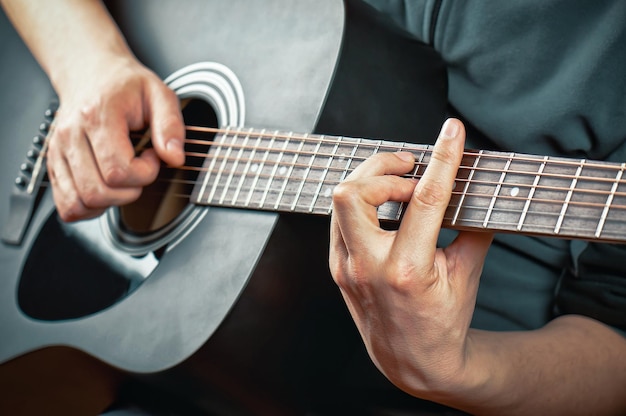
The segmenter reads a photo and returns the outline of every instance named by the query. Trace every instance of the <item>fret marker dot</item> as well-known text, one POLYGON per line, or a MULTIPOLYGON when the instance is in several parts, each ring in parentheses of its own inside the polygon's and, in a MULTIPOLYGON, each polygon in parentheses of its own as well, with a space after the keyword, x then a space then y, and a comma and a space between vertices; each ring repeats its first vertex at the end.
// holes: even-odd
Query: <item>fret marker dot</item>
POLYGON ((285 175, 287 172, 287 168, 285 166, 281 166, 283 167, 280 167, 279 172, 280 175, 285 175))
POLYGON ((258 164, 252 164, 250 168, 251 172, 256 172, 258 170, 259 166, 258 164))
POLYGON ((324 197, 328 198, 332 196, 332 188, 328 187, 330 188, 326 188, 323 195, 324 195, 324 197))
POLYGON ((511 189, 510 194, 513 197, 515 197, 519 195, 520 189, 517 187, 515 187, 511 189))

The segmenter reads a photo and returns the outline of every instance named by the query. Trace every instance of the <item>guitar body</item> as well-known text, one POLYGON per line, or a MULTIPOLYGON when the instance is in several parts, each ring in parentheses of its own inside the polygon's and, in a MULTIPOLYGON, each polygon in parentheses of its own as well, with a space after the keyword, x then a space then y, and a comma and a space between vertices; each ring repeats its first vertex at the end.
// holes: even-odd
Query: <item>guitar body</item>
MULTIPOLYGON (((347 361, 355 359, 374 373, 362 350, 360 340, 327 269, 328 218, 217 208, 194 208, 194 221, 174 240, 139 255, 109 244, 104 235, 101 218, 77 224, 61 224, 56 218, 50 192, 43 192, 20 244, 0 243, 0 381, 4 391, 21 389, 24 385, 14 383, 15 375, 41 369, 42 357, 69 356, 73 350, 82 369, 91 364, 98 379, 105 380, 96 407, 103 405, 122 376, 138 381, 135 385, 162 392, 204 412, 291 414, 343 400, 336 390, 342 386, 347 361)), ((234 118, 256 128, 387 138, 424 143, 432 141, 443 118, 445 103, 445 78, 442 66, 427 48, 385 27, 357 3, 277 0, 260 3, 253 0, 214 1, 112 2, 107 3, 139 59, 164 78, 187 65, 210 61, 228 67, 239 80, 245 101, 234 118)), ((46 78, 2 15, 1 58, 0 81, 2 89, 0 135, 0 225, 12 215, 8 202, 15 186, 13 182, 54 92, 46 78)), ((13 415, 20 403, 2 400, 13 415)))

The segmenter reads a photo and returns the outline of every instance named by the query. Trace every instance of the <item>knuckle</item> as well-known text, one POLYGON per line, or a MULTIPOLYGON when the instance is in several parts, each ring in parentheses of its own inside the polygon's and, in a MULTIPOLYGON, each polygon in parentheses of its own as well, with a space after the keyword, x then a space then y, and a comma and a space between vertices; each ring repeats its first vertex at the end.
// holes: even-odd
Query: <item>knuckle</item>
MULTIPOLYGON (((166 133, 172 134, 175 129, 177 134, 184 134, 183 127, 183 123, 181 117, 176 114, 178 113, 167 113, 161 117, 156 121, 157 125, 153 127, 157 127, 159 131, 168 132, 166 133), (177 130, 181 130, 180 132, 177 130)), ((165 137, 164 139, 169 139, 169 137, 165 137)))
POLYGON ((98 125, 100 119, 99 114, 99 108, 101 108, 101 104, 96 101, 92 101, 84 105, 80 108, 80 115, 86 126, 94 126, 98 125))
POLYGON ((344 206, 349 205, 354 199, 357 192, 356 186, 355 182, 351 181, 346 181, 338 184, 333 190, 332 199, 333 197, 333 204, 336 206, 344 206))
POLYGON ((431 207, 441 207, 442 205, 446 205, 450 197, 447 187, 443 183, 436 181, 422 181, 417 186, 412 198, 414 202, 422 206, 431 207))
POLYGON ((122 167, 110 160, 104 160, 103 165, 102 172, 101 172, 103 180, 105 184, 112 187, 121 186, 126 182, 128 178, 128 174, 127 169, 122 167))
POLYGON ((412 287, 414 287, 416 280, 416 274, 413 266, 402 261, 395 261, 390 264, 387 269, 387 277, 386 281, 388 286, 395 292, 400 293, 406 293, 410 292, 412 287))
POLYGON ((75 221, 82 218, 84 214, 85 210, 80 200, 76 198, 69 199, 71 200, 66 200, 62 203, 58 204, 58 214, 62 221, 66 222, 70 222, 75 221))
POLYGON ((449 144, 442 144, 435 147, 430 158, 439 161, 446 164, 450 164, 457 159, 458 155, 457 149, 449 144))
POLYGON ((92 208, 101 208, 103 205, 103 196, 102 191, 99 187, 95 186, 89 186, 81 191, 81 195, 82 205, 89 209, 92 208))
POLYGON ((48 153, 52 152, 56 152, 58 148, 62 148, 67 146, 70 140, 72 128, 69 124, 62 122, 55 122, 54 129, 49 133, 48 142, 48 153))

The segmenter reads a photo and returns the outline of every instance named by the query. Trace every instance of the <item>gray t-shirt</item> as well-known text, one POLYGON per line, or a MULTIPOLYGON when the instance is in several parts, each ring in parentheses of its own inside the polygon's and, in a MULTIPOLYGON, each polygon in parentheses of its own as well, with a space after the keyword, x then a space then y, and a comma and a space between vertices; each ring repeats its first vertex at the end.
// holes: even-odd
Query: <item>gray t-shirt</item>
MULTIPOLYGON (((582 158, 626 161, 626 3, 620 0, 607 1, 537 0, 511 1, 489 0, 364 0, 413 36, 435 48, 447 65, 451 111, 470 125, 467 147, 582 158)), ((555 298, 564 312, 586 314, 623 328, 626 302, 626 267, 621 260, 626 254, 626 247, 514 235, 498 235, 490 251, 481 282, 473 325, 485 329, 510 330, 539 328, 555 315, 555 298), (575 297, 571 295, 571 285, 564 282, 574 282, 575 297), (577 285, 587 279, 592 285, 577 285), (560 293, 563 286, 570 292, 560 293), (611 293, 611 299, 606 299, 605 293, 611 293)), ((451 241, 455 233, 444 231, 441 244, 451 241)))

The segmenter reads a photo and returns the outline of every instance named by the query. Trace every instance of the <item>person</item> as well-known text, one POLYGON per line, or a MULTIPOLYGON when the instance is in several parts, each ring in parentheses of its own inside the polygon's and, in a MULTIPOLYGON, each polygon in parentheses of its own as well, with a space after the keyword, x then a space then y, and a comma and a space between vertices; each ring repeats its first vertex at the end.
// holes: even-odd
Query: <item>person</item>
POLYGON ((623 76, 626 54, 620 45, 626 40, 626 5, 617 1, 604 3, 551 1, 497 2, 410 1, 368 1, 411 35, 435 47, 448 67, 450 113, 464 120, 451 118, 444 124, 423 177, 417 182, 399 177, 415 168, 411 153, 379 154, 361 164, 334 192, 329 262, 332 272, 374 363, 393 383, 409 393, 476 414, 622 414, 626 413, 626 343, 624 336, 626 309, 626 270, 623 264, 624 246, 480 232, 439 230, 465 147, 498 149, 536 154, 625 161, 626 143, 626 83, 623 76), (409 202, 398 230, 380 229, 375 208, 388 200, 409 202))
MULTIPOLYGON (((400 177, 414 168, 414 156, 405 152, 375 155, 360 165, 334 192, 329 265, 373 362, 390 381, 412 395, 476 414, 618 414, 626 412, 626 345, 619 319, 626 315, 619 306, 585 305, 579 310, 560 300, 569 294, 558 290, 578 276, 625 281, 618 254, 608 261, 602 245, 520 236, 440 230, 464 147, 491 148, 624 161, 626 121, 626 85, 623 77, 626 6, 617 0, 604 3, 576 1, 577 8, 564 0, 513 2, 481 2, 365 0, 408 34, 434 46, 448 65, 450 111, 453 116, 444 125, 423 178, 417 181, 400 177), (388 200, 411 201, 398 230, 380 229, 375 207, 388 200), (597 264, 609 265, 597 273, 597 264), (555 301, 563 309, 554 312, 555 301), (588 308, 597 312, 584 316, 588 308)), ((157 77, 136 60, 103 5, 96 1, 66 0, 56 3, 1 0, 4 8, 52 81, 62 103, 50 139, 48 164, 56 206, 62 219, 72 221, 99 215, 106 207, 131 202, 156 176, 159 158, 172 165, 181 165, 183 128, 177 101, 157 77), (153 128, 154 149, 136 157, 127 141, 128 132, 147 123, 153 128)), ((620 285, 601 289, 620 293, 620 285)))

